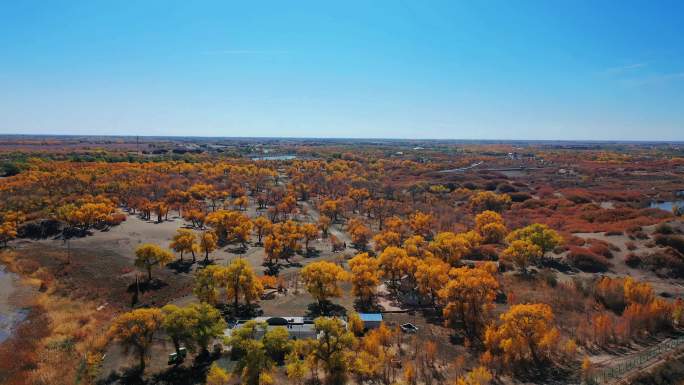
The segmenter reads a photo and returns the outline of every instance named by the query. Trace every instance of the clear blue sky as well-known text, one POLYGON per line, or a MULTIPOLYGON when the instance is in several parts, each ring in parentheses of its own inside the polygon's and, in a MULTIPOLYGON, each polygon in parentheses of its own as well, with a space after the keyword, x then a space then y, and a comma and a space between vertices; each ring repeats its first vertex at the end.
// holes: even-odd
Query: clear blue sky
POLYGON ((684 140, 684 1, 491 1, 239 1, 8 1, 0 1, 0 133, 67 134, 420 138, 684 140))

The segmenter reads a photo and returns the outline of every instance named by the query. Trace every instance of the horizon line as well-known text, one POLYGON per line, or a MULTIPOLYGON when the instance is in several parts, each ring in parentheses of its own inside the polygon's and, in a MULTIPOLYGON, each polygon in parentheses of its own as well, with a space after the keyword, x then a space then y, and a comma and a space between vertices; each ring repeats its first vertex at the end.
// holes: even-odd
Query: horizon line
POLYGON ((149 135, 127 134, 34 134, 0 133, 0 137, 18 137, 22 136, 31 137, 98 137, 121 138, 168 138, 209 139, 271 139, 294 140, 347 140, 370 141, 384 140, 389 141, 414 141, 437 142, 451 141, 472 142, 573 142, 604 143, 649 143, 672 144, 684 144, 684 139, 675 140, 659 139, 507 139, 503 138, 491 139, 441 138, 411 138, 389 137, 334 137, 282 136, 216 136, 210 135, 206 136, 190 135, 149 135))

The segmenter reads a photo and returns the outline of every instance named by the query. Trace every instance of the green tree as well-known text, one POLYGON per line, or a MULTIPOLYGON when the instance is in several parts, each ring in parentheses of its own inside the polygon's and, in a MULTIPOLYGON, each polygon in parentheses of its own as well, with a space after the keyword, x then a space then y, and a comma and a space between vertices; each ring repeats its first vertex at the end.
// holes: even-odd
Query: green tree
POLYGON ((267 353, 275 362, 282 363, 284 360, 285 356, 290 350, 289 334, 286 328, 282 326, 278 326, 267 331, 262 340, 267 353))
POLYGON ((180 355, 181 342, 187 347, 193 349, 193 342, 192 331, 195 326, 196 318, 192 315, 193 311, 188 307, 181 307, 171 304, 167 304, 161 309, 163 314, 162 328, 171 339, 174 345, 176 352, 180 355))
POLYGON ((155 265, 164 266, 174 260, 172 253, 161 248, 160 246, 152 244, 143 244, 136 249, 135 254, 136 254, 135 265, 137 267, 146 269, 148 273, 148 281, 152 280, 151 270, 155 265))
POLYGON ((240 375, 244 384, 251 385, 260 385, 262 374, 270 371, 273 366, 273 362, 267 353, 266 349, 263 342, 257 339, 258 335, 266 332, 267 327, 265 323, 258 323, 254 321, 249 321, 234 331, 227 343, 231 346, 233 353, 239 359, 235 368, 235 373, 240 375))
POLYGON ((200 301, 215 305, 218 303, 219 297, 219 276, 223 274, 224 266, 211 265, 196 271, 194 275, 194 284, 193 293, 200 301))
POLYGON ((541 250, 543 255, 552 250, 563 242, 563 238, 554 230, 549 228, 548 225, 536 223, 513 231, 506 237, 506 240, 509 244, 516 240, 526 240, 538 246, 541 250))
POLYGON ((348 370, 352 347, 356 344, 356 339, 352 332, 348 331, 342 322, 336 318, 331 318, 319 317, 314 321, 315 329, 319 337, 314 341, 311 353, 315 362, 320 362, 326 374, 326 382, 329 384, 340 384, 345 382, 345 375, 348 370))
POLYGON ((194 303, 189 306, 194 320, 192 329, 191 330, 192 337, 196 344, 205 352, 208 350, 209 341, 223 334, 226 327, 226 324, 218 310, 212 306, 206 303, 194 303))
POLYGON ((527 266, 539 258, 542 254, 541 248, 527 239, 523 240, 516 240, 512 241, 508 248, 503 251, 501 259, 511 261, 516 264, 523 274, 527 274, 527 266))

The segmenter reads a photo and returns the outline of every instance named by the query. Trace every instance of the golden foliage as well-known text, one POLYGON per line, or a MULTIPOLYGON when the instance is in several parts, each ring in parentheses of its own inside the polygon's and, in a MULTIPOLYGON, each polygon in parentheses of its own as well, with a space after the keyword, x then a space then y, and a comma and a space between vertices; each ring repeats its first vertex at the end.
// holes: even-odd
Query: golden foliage
POLYGON ((343 281, 347 281, 349 278, 348 274, 344 269, 333 263, 325 261, 314 262, 304 267, 301 272, 301 277, 309 293, 320 303, 332 297, 339 297, 342 293, 339 284, 343 281))
POLYGON ((369 303, 375 294, 376 287, 380 282, 380 264, 377 258, 370 257, 367 253, 361 253, 349 260, 349 266, 351 270, 352 293, 365 303, 369 303))
POLYGON ((489 327, 485 333, 485 344, 488 350, 502 359, 504 366, 511 368, 520 364, 532 362, 537 365, 541 365, 543 361, 550 360, 558 351, 559 332, 553 324, 554 316, 551 307, 545 304, 519 304, 513 306, 505 313, 500 316, 501 325, 489 327))
POLYGON ((148 272, 148 280, 152 279, 151 271, 153 266, 164 266, 173 261, 173 255, 168 251, 163 249, 159 246, 154 244, 142 244, 136 248, 135 255, 136 253, 135 266, 141 268, 145 268, 148 272))
POLYGON ((444 306, 443 313, 448 323, 454 324, 458 322, 462 323, 467 333, 472 336, 477 336, 488 321, 499 284, 495 277, 484 268, 478 267, 472 268, 463 267, 459 268, 452 268, 449 274, 450 279, 447 283, 438 293, 440 301, 444 306))
POLYGON ((134 349, 139 359, 140 368, 144 371, 145 365, 145 358, 155 333, 162 326, 163 316, 161 310, 154 308, 148 309, 138 309, 119 315, 113 322, 109 330, 108 335, 114 340, 122 344, 127 351, 130 348, 134 349))
POLYGON ((536 260, 542 256, 542 250, 537 245, 527 240, 514 240, 503 252, 501 256, 503 260, 512 262, 521 270, 525 273, 527 272, 527 267, 532 263, 536 262, 536 260))

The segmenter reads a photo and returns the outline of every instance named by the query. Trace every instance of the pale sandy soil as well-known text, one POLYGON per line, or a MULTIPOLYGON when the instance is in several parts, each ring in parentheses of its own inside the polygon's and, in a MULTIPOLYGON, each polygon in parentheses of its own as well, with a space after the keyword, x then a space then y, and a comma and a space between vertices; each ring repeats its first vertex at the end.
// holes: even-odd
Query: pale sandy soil
MULTIPOLYGON (((90 249, 97 253, 108 252, 108 256, 126 260, 132 266, 135 248, 142 243, 154 243, 167 247, 177 229, 188 225, 181 219, 174 215, 169 215, 169 220, 158 224, 153 221, 144 221, 135 216, 128 216, 127 220, 120 225, 105 232, 95 232, 93 236, 72 240, 71 248, 90 249)), ((276 294, 274 298, 260 301, 260 308, 264 315, 307 315, 311 310, 310 306, 316 302, 297 278, 302 267, 314 261, 327 260, 345 264, 345 255, 356 253, 353 249, 332 253, 329 241, 325 239, 318 239, 310 242, 310 247, 319 253, 313 257, 306 257, 298 254, 290 259, 290 264, 283 262, 278 275, 286 281, 287 292, 276 294)), ((210 254, 210 258, 214 264, 225 264, 236 258, 245 258, 260 276, 267 270, 263 264, 265 254, 263 247, 257 245, 254 237, 245 253, 240 253, 238 245, 228 245, 210 254)), ((106 377, 110 372, 135 364, 134 357, 126 357, 119 346, 113 344, 108 349, 102 372, 106 377)), ((157 372, 166 369, 166 357, 174 348, 161 336, 156 341, 152 350, 149 373, 157 372)), ((352 309, 354 299, 351 293, 351 285, 347 283, 343 285, 344 295, 331 301, 339 308, 352 309)), ((305 214, 299 214, 297 219, 303 222, 315 222, 318 218, 318 213, 313 204, 299 202, 305 214)), ((181 306, 198 300, 191 293, 174 299, 170 302, 181 306)), ((337 224, 330 232, 350 244, 349 238, 337 224)), ((244 211, 252 218, 262 214, 251 207, 244 211)), ((191 279, 191 272, 202 266, 198 263, 193 266, 191 271, 177 274, 191 279)), ((60 240, 46 240, 41 242, 59 247, 64 247, 60 240)), ((198 254, 196 259, 201 262, 205 256, 198 254)), ((184 259, 188 260, 192 257, 185 254, 184 259)))
MULTIPOLYGON (((620 251, 614 251, 614 258, 608 260, 613 264, 606 276, 630 276, 638 280, 650 283, 653 287, 656 293, 668 293, 675 297, 679 298, 684 297, 684 288, 682 280, 658 277, 654 272, 640 268, 632 268, 625 264, 625 259, 629 253, 634 253, 639 255, 653 252, 659 248, 657 247, 650 248, 645 245, 653 240, 633 240, 625 235, 607 235, 604 233, 576 233, 573 235, 586 239, 592 238, 608 242, 620 248, 620 251), (633 243, 638 247, 634 251, 629 251, 626 245, 629 241, 633 243)), ((647 226, 643 228, 646 233, 652 235, 655 226, 647 226)))
POLYGON ((34 304, 34 299, 36 292, 36 288, 27 284, 22 282, 21 277, 8 271, 0 262, 0 343, 9 337, 20 322, 25 319, 28 314, 28 308, 34 304))
POLYGON ((0 265, 0 343, 9 337, 15 325, 23 318, 25 313, 18 307, 15 301, 13 301, 13 297, 20 288, 20 285, 18 277, 11 273, 5 271, 4 266, 0 265))

